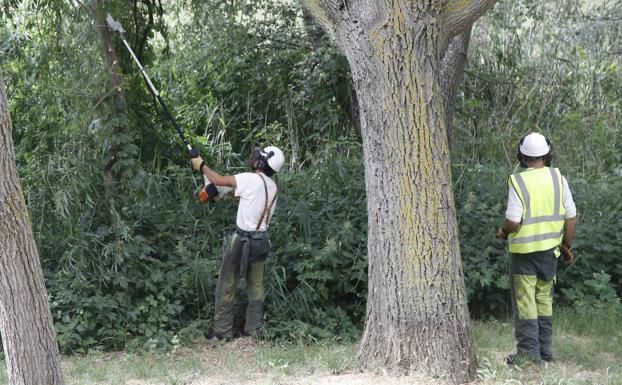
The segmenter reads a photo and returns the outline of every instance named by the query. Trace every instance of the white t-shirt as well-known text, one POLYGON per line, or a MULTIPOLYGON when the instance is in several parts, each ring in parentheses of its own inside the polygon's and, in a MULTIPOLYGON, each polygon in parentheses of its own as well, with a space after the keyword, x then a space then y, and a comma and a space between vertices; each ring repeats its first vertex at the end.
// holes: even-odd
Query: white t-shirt
MULTIPOLYGON (((277 187, 274 181, 269 177, 263 174, 252 173, 248 172, 235 175, 236 183, 235 196, 240 198, 237 214, 236 223, 239 228, 245 231, 256 231, 258 222, 261 218, 266 202, 264 185, 261 178, 265 180, 268 192, 268 206, 277 192, 277 187)), ((276 205, 276 200, 271 209, 268 218, 264 218, 259 231, 267 231, 267 223, 274 212, 276 205)))
MULTIPOLYGON (((522 202, 519 197, 513 186, 510 186, 508 193, 508 203, 506 211, 506 218, 511 221, 516 223, 520 223, 522 219, 522 202)), ((565 209, 565 218, 568 219, 576 216, 576 207, 570 190, 566 178, 562 175, 562 204, 565 209)))

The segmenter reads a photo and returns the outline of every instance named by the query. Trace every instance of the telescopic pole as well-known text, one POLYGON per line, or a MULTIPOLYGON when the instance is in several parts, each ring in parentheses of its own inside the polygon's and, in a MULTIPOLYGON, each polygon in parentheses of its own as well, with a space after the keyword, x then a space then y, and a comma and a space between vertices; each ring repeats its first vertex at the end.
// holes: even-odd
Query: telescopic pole
POLYGON ((158 101, 162 107, 165 113, 173 125, 181 139, 187 148, 191 157, 196 153, 186 138, 182 130, 161 96, 149 77, 144 66, 143 66, 125 38, 124 35, 125 30, 124 30, 119 22, 114 20, 110 14, 107 14, 106 21, 109 28, 113 31, 117 32, 125 46, 138 66, 144 79, 147 84, 149 90, 158 101))

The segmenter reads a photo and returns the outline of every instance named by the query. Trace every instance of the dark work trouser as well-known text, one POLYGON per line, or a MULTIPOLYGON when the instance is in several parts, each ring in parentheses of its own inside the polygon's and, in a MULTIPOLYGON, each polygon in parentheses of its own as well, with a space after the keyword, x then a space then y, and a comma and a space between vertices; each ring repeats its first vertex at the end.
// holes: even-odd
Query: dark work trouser
MULTIPOLYGON (((234 309, 236 301, 236 290, 240 276, 240 263, 244 250, 244 240, 235 232, 231 238, 225 241, 223 258, 220 272, 216 288, 214 324, 214 333, 221 337, 233 337, 233 327, 234 309)), ((260 327, 263 316, 263 304, 265 293, 263 282, 264 267, 265 261, 259 262, 249 262, 244 275, 246 281, 248 300, 244 330, 248 335, 260 327)))
POLYGON ((515 334, 517 341, 517 350, 519 354, 527 355, 535 359, 553 357, 552 344, 553 337, 552 316, 552 297, 556 268, 557 257, 555 251, 551 250, 524 254, 511 254, 510 265, 510 281, 513 313, 515 322, 515 334))

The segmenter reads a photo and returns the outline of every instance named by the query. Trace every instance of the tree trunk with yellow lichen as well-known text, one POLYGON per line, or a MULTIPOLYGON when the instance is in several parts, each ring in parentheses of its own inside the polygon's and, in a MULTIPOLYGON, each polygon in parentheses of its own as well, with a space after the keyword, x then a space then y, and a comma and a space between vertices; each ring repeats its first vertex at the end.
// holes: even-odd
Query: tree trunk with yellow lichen
POLYGON ((444 58, 455 37, 468 32, 473 22, 494 4, 494 0, 455 1, 355 0, 308 0, 304 3, 346 54, 351 67, 359 104, 365 163, 368 221, 369 288, 366 323, 357 358, 362 367, 371 368, 381 366, 409 373, 419 371, 458 383, 469 381, 475 375, 476 363, 465 291, 450 170, 446 106, 450 89, 441 80, 444 58))
POLYGON ((43 276, 14 159, 10 116, 1 72, 0 74, 0 272, 0 326, 9 382, 12 385, 58 385, 63 383, 58 349, 43 276))

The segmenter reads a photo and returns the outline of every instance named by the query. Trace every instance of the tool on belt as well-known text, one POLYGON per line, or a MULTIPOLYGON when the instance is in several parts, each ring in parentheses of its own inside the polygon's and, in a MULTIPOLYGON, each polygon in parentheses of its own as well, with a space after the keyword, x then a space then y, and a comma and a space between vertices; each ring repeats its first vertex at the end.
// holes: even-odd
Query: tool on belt
MULTIPOLYGON (((192 158, 195 158, 199 156, 198 150, 192 147, 186 138, 182 130, 161 96, 149 77, 144 66, 140 62, 138 58, 131 48, 124 36, 125 31, 120 23, 114 20, 109 13, 105 19, 110 30, 117 32, 123 43, 138 66, 151 94, 156 98, 168 118, 171 122, 188 151, 188 155, 192 158)), ((204 176, 204 184, 199 193, 199 198, 200 202, 204 203, 214 199, 219 196, 220 192, 219 190, 208 178, 204 176)))

